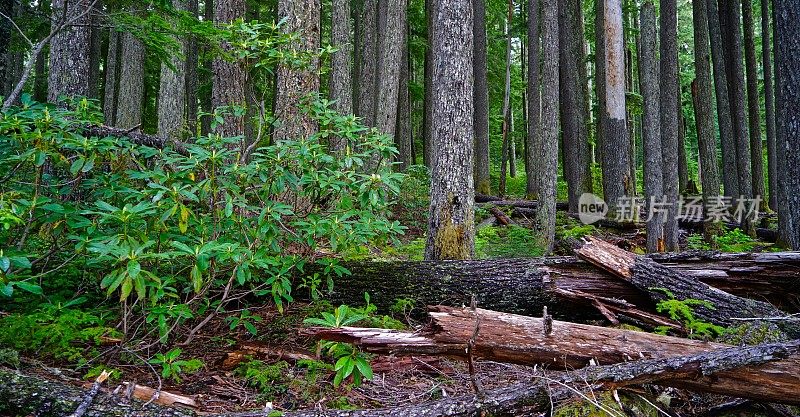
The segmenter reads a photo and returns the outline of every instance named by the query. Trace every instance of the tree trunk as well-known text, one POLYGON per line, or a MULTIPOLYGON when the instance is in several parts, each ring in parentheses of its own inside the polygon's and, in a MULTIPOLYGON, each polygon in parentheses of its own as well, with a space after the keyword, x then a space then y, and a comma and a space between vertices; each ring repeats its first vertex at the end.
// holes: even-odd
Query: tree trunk
MULTIPOLYGON (((158 135, 168 139, 180 139, 185 126, 186 63, 181 57, 175 56, 170 59, 171 68, 166 63, 162 63, 161 68, 160 86, 158 104, 158 135)), ((182 0, 172 0, 173 7, 177 10, 186 10, 186 3, 182 0)), ((181 44, 180 51, 182 55, 185 51, 183 40, 177 40, 181 44)))
POLYGON ((142 118, 144 94, 144 74, 145 46, 130 33, 126 32, 121 34, 120 74, 118 91, 117 110, 115 120, 115 126, 124 129, 133 129, 142 124, 142 118))
POLYGON ((590 169, 588 159, 589 155, 585 106, 585 89, 581 73, 585 73, 585 56, 583 48, 583 31, 581 13, 581 2, 577 0, 568 0, 559 3, 560 11, 560 35, 559 40, 560 48, 559 61, 560 83, 560 111, 564 148, 562 152, 564 161, 563 166, 568 188, 569 212, 578 213, 578 201, 581 195, 590 191, 589 171, 590 169))
MULTIPOLYGON (((335 0, 332 5, 331 26, 331 44, 338 50, 333 53, 331 60, 331 70, 329 92, 331 100, 335 102, 333 108, 341 115, 353 115, 353 93, 351 60, 352 48, 350 0, 335 0)), ((337 152, 344 149, 347 144, 345 139, 338 137, 330 137, 330 149, 337 152)))
POLYGON ((697 193, 689 190, 690 181, 691 181, 688 165, 688 158, 686 148, 686 120, 683 113, 680 88, 677 95, 678 101, 677 107, 678 111, 678 162, 679 194, 695 194, 697 193))
POLYGON ((665 217, 664 230, 665 251, 678 251, 677 207, 679 188, 679 139, 678 126, 679 120, 678 97, 679 86, 677 57, 678 53, 677 40, 677 0, 665 0, 660 3, 660 107, 661 116, 660 125, 662 146, 664 202, 668 204, 665 217))
POLYGON ((90 25, 89 32, 89 69, 88 80, 89 90, 88 98, 99 99, 101 68, 100 64, 102 52, 102 33, 104 29, 101 27, 102 19, 100 14, 102 11, 102 1, 98 0, 94 5, 88 20, 90 25))
POLYGON ((379 47, 380 61, 378 67, 379 71, 377 76, 378 94, 376 113, 376 127, 382 132, 394 138, 396 125, 400 71, 401 63, 404 59, 403 49, 406 25, 406 0, 381 0, 385 5, 385 19, 380 26, 384 28, 379 39, 379 47))
POLYGON ((775 93, 773 84, 771 51, 770 44, 770 4, 769 0, 761 0, 761 13, 762 55, 764 82, 765 108, 768 163, 769 208, 773 210, 777 210, 777 161, 775 107, 775 93))
MULTIPOLYGON (((595 0, 595 23, 594 27, 595 31, 595 91, 597 115, 596 122, 594 157, 600 164, 603 182, 606 176, 605 161, 603 154, 604 147, 603 143, 605 124, 607 119, 606 112, 606 68, 605 11, 605 0, 595 0)), ((601 183, 605 186, 605 182, 601 183)))
POLYGON ((47 63, 47 57, 43 56, 43 54, 40 54, 36 59, 34 81, 34 99, 38 102, 43 103, 47 101, 47 71, 46 67, 47 63))
POLYGON ((729 95, 736 147, 737 169, 739 188, 739 196, 746 198, 752 198, 752 177, 751 172, 748 127, 747 122, 744 68, 742 64, 743 51, 742 33, 740 29, 741 13, 740 0, 729 1, 723 0, 719 3, 720 22, 723 38, 727 47, 723 50, 726 66, 729 95))
MULTIPOLYGON (((48 101, 54 103, 61 97, 84 96, 89 96, 89 47, 90 41, 89 16, 84 16, 75 22, 70 28, 66 28, 53 37, 50 44, 50 54, 48 92, 48 101)), ((78 0, 71 2, 64 0, 52 0, 52 25, 57 26, 63 24, 63 18, 69 19, 82 13, 90 4, 90 0, 78 0), (68 5, 68 10, 64 11, 64 5, 68 5)))
POLYGON ((437 0, 425 0, 425 8, 427 35, 427 43, 425 53, 424 71, 425 77, 424 81, 423 124, 423 157, 424 165, 430 169, 433 169, 435 147, 433 140, 433 125, 434 93, 433 77, 434 71, 433 64, 433 47, 436 32, 434 19, 437 5, 437 0))
POLYGON ((526 185, 526 198, 531 199, 538 199, 540 192, 536 175, 536 166, 540 157, 538 151, 541 147, 541 133, 540 129, 541 117, 540 61, 541 46, 540 39, 540 0, 527 0, 527 38, 528 50, 527 69, 528 77, 527 86, 528 112, 528 122, 525 151, 526 185))
POLYGON ((112 126, 116 125, 117 98, 119 74, 119 63, 121 48, 121 33, 112 28, 109 31, 109 40, 107 56, 105 66, 104 98, 103 105, 104 119, 106 124, 112 126))
MULTIPOLYGON (((9 87, 11 84, 8 68, 8 56, 10 52, 11 40, 13 29, 11 22, 7 19, 0 17, 0 96, 7 97, 11 91, 9 87)), ((13 0, 0 0, 0 13, 6 16, 13 17, 14 4, 13 0)))
MULTIPOLYGON (((713 92, 710 69, 710 56, 708 27, 705 23, 708 19, 707 5, 705 1, 696 1, 692 3, 693 7, 694 32, 695 70, 696 78, 692 84, 692 93, 698 142, 703 200, 708 204, 714 198, 718 197, 720 184, 717 160, 717 150, 712 109, 712 96, 713 92)), ((718 233, 719 229, 718 225, 708 220, 704 226, 704 235, 707 243, 714 243, 712 237, 718 233)))
MULTIPOLYGON (((186 41, 185 81, 186 125, 189 134, 189 138, 195 138, 198 134, 197 128, 198 116, 198 87, 199 81, 198 76, 199 54, 197 37, 189 35, 186 41)), ((197 18, 199 11, 198 4, 198 0, 187 0, 187 10, 193 17, 197 18)))
POLYGON ((408 24, 406 23, 404 29, 402 48, 403 53, 401 58, 400 81, 398 99, 398 113, 396 123, 395 145, 399 151, 398 160, 400 170, 405 171, 413 164, 413 151, 412 144, 413 140, 411 128, 411 120, 409 86, 410 80, 410 55, 408 47, 408 24))
POLYGON ((509 176, 512 178, 516 178, 516 161, 517 155, 516 151, 515 124, 514 113, 510 106, 509 113, 509 176))
MULTIPOLYGON (((235 116, 232 107, 241 106, 246 106, 245 87, 247 77, 243 65, 239 61, 230 62, 221 58, 216 58, 213 62, 212 108, 212 112, 221 107, 228 107, 228 114, 223 116, 223 125, 217 127, 216 132, 225 137, 236 137, 245 135, 245 118, 235 116)), ((228 23, 240 18, 244 18, 246 10, 246 4, 244 0, 216 0, 213 5, 214 15, 214 22, 221 24, 228 23)), ((283 121, 284 125, 292 123, 291 121, 285 121, 285 115, 276 112, 275 116, 283 121)), ((225 51, 232 52, 234 47, 224 42, 222 47, 225 51)), ((289 21, 283 26, 285 30, 295 22, 289 21)), ((293 27, 289 31, 297 29, 293 27)))
POLYGON ((542 147, 539 153, 541 160, 540 164, 541 170, 536 173, 539 182, 540 202, 536 218, 537 229, 541 236, 541 241, 546 253, 552 253, 555 239, 556 205, 558 166, 559 124, 559 31, 558 2, 550 1, 543 1, 542 6, 542 48, 543 56, 542 79, 542 101, 548 104, 542 108, 541 137, 542 147))
POLYGON ((346 328, 332 329, 320 328, 312 329, 315 338, 353 343, 367 352, 381 354, 435 354, 466 358, 467 343, 474 338, 474 344, 470 350, 473 355, 490 361, 535 366, 547 366, 550 371, 564 369, 569 370, 634 361, 675 358, 706 354, 713 355, 723 352, 735 353, 739 358, 752 357, 756 350, 771 346, 770 350, 777 348, 781 359, 755 367, 732 367, 715 374, 713 378, 695 380, 682 378, 680 374, 673 376, 663 375, 667 385, 739 397, 800 404, 800 398, 793 394, 800 390, 800 376, 794 371, 800 364, 800 342, 795 341, 785 345, 776 344, 759 347, 740 347, 648 333, 563 322, 496 312, 490 310, 434 306, 429 308, 431 320, 426 332, 416 333, 377 329, 346 328))
POLYGON ((358 102, 357 115, 367 127, 375 127, 375 108, 378 97, 376 89, 378 65, 378 4, 379 0, 363 0, 360 28, 361 33, 360 42, 358 92, 358 102))
POLYGON ((508 0, 507 5, 507 18, 504 29, 506 40, 505 69, 505 80, 503 97, 502 118, 502 124, 501 165, 499 183, 499 195, 503 197, 506 193, 506 189, 510 148, 510 142, 511 102, 510 103, 511 90, 512 43, 511 28, 513 20, 513 15, 514 11, 513 4, 513 0, 508 0))
POLYGON ((800 109, 800 46, 800 24, 800 0, 776 0, 773 7, 775 23, 777 99, 777 142, 778 156, 779 218, 783 219, 779 226, 786 243, 795 250, 800 250, 800 124, 797 119, 800 109))
POLYGON ((706 0, 713 67, 713 73, 716 97, 718 123, 720 131, 720 139, 722 151, 723 183, 724 195, 731 198, 738 197, 740 193, 736 154, 736 141, 733 129, 733 123, 731 111, 731 103, 728 88, 728 79, 723 51, 724 47, 720 25, 718 5, 716 0, 706 0))
POLYGON ((629 172, 629 141, 626 123, 625 74, 625 61, 623 35, 622 6, 621 0, 605 0, 605 4, 603 21, 604 27, 604 53, 605 57, 604 72, 605 83, 603 88, 605 95, 604 120, 602 129, 603 159, 603 181, 605 200, 614 212, 621 200, 631 195, 629 172))
POLYGON ((486 15, 486 9, 485 0, 473 0, 473 9, 474 59, 473 63, 474 85, 473 99, 474 103, 474 110, 473 120, 475 131, 475 157, 474 180, 477 193, 491 194, 489 147, 489 111, 487 75, 488 71, 487 60, 486 15))
POLYGON ((640 39, 639 76, 641 83, 641 91, 643 103, 642 132, 644 162, 643 167, 644 192, 649 211, 654 216, 647 219, 647 252, 658 252, 664 250, 664 217, 661 210, 655 210, 653 203, 662 201, 663 195, 663 173, 662 146, 660 135, 660 105, 658 84, 659 76, 659 67, 656 59, 657 43, 657 27, 655 9, 652 0, 644 2, 640 13, 641 23, 640 39))
POLYGON ((763 149, 761 135, 761 125, 759 104, 760 99, 754 30, 754 20, 752 6, 753 0, 741 0, 742 6, 742 16, 744 31, 744 42, 747 84, 747 100, 749 127, 750 163, 752 170, 752 196, 761 199, 760 209, 766 209, 766 193, 763 168, 763 149))
POLYGON ((433 260, 448 259, 470 259, 474 254, 474 188, 472 172, 474 138, 473 115, 472 36, 464 36, 472 31, 472 5, 470 0, 436 0, 435 26, 437 30, 433 45, 433 82, 435 86, 433 101, 433 142, 436 152, 431 177, 431 198, 425 258, 433 260))

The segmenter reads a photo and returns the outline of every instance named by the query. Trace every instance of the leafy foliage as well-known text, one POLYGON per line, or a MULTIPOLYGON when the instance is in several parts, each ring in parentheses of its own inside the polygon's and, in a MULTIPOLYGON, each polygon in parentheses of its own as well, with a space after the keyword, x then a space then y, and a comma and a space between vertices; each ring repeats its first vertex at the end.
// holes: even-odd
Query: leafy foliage
POLYGON ((162 368, 161 377, 167 379, 172 379, 177 383, 181 383, 181 375, 186 374, 190 374, 199 370, 204 366, 203 362, 198 359, 194 359, 186 360, 178 359, 182 353, 181 348, 175 348, 166 353, 157 353, 153 359, 149 360, 149 364, 160 365, 162 368))
MULTIPOLYGON (((720 335, 725 332, 725 328, 717 325, 699 320, 695 315, 694 311, 696 307, 702 307, 711 310, 715 310, 714 305, 706 300, 691 299, 677 300, 672 292, 663 288, 653 289, 662 292, 668 297, 658 302, 656 306, 657 311, 661 313, 666 312, 672 320, 678 321, 682 323, 688 332, 690 338, 712 338, 720 335)), ((656 330, 663 334, 670 328, 660 327, 656 330)))
POLYGON ((690 249, 699 250, 708 250, 717 249, 722 252, 739 253, 752 251, 760 247, 768 245, 749 236, 738 228, 727 231, 720 235, 713 236, 713 244, 709 244, 705 241, 703 236, 698 234, 688 236, 688 245, 690 249))

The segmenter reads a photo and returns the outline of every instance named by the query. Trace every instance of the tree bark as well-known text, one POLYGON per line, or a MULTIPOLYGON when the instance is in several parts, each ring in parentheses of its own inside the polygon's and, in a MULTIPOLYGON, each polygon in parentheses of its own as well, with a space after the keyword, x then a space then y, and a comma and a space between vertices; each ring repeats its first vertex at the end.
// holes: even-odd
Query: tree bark
POLYGON ((378 0, 364 0, 362 6, 360 24, 361 37, 360 42, 358 92, 358 102, 357 115, 367 127, 375 127, 375 108, 377 100, 377 93, 376 89, 378 65, 378 0))
POLYGON ((666 213, 664 227, 664 235, 665 251, 678 251, 677 207, 679 188, 679 138, 678 130, 679 116, 678 99, 679 83, 678 76, 677 17, 677 0, 667 0, 660 3, 660 110, 661 114, 660 125, 662 147, 663 169, 663 188, 665 200, 669 207, 666 213))
MULTIPOLYGON (((198 86, 199 82, 198 73, 199 58, 198 41, 194 35, 188 35, 186 42, 185 80, 186 126, 189 133, 189 138, 195 138, 198 134, 197 128, 198 116, 198 86)), ((187 11, 196 19, 199 13, 198 0, 187 0, 187 11)))
POLYGON ((508 0, 507 5, 507 19, 505 23, 504 29, 506 41, 505 66, 505 72, 503 96, 502 119, 501 134, 502 132, 501 153, 501 162, 499 182, 499 195, 503 197, 506 193, 508 166, 510 158, 510 140, 511 104, 510 98, 511 94, 511 76, 512 54, 512 43, 511 28, 514 13, 513 0, 508 0))
POLYGON ((410 55, 408 47, 408 25, 405 21, 402 45, 402 51, 398 97, 398 112, 396 120, 395 139, 395 145, 398 150, 398 159, 400 171, 404 171, 414 164, 413 149, 412 145, 413 141, 411 122, 411 107, 409 90, 410 80, 410 55))
POLYGON ((126 32, 121 34, 120 74, 118 91, 117 108, 115 120, 115 126, 124 129, 133 129, 142 124, 142 118, 144 95, 144 71, 145 49, 144 45, 130 33, 126 32))
POLYGON ((474 180, 476 192, 486 194, 491 194, 490 171, 489 128, 488 75, 487 52, 486 17, 486 7, 485 0, 473 0, 473 23, 474 45, 473 58, 474 90, 473 94, 474 110, 473 120, 475 132, 475 159, 474 180))
POLYGON ((594 146, 595 146, 593 155, 600 165, 602 174, 602 180, 604 181, 606 175, 605 164, 605 159, 603 156, 603 142, 605 125, 607 117, 606 114, 606 66, 605 13, 605 0, 595 0, 595 75, 594 79, 595 85, 596 109, 596 126, 594 146))
MULTIPOLYGON (((340 115, 348 115, 353 114, 353 94, 351 57, 353 48, 351 32, 352 28, 350 6, 350 0, 335 0, 332 5, 331 26, 331 38, 332 46, 338 49, 332 55, 329 92, 331 101, 334 101, 333 107, 340 115)), ((347 144, 345 139, 338 137, 330 137, 330 149, 337 152, 344 149, 347 144)))
POLYGON ((89 31, 89 51, 88 98, 99 99, 100 83, 100 78, 102 74, 100 64, 102 52, 102 31, 105 30, 101 27, 102 19, 100 15, 102 11, 102 0, 98 0, 93 6, 88 18, 88 22, 90 26, 89 31))
POLYGON ((713 69, 713 73, 716 97, 718 123, 720 132, 720 139, 722 152, 723 186, 725 196, 735 198, 740 194, 736 153, 736 141, 734 133, 728 85, 728 78, 723 50, 724 48, 720 23, 718 6, 716 0, 706 0, 713 69))
POLYGON ((427 43, 425 53, 424 68, 423 135, 423 161, 425 166, 432 170, 435 148, 433 137, 434 81, 433 77, 434 71, 433 64, 433 46, 435 39, 436 32, 434 19, 437 5, 437 0, 425 0, 425 8, 427 35, 427 43))
MULTIPOLYGON (((717 158, 717 150, 711 101, 713 92, 710 69, 710 55, 708 26, 704 23, 708 20, 707 6, 705 1, 692 2, 693 6, 694 34, 695 68, 696 79, 692 84, 692 93, 698 142, 703 200, 707 205, 714 198, 719 196, 719 189, 720 185, 717 158)), ((708 220, 704 226, 704 234, 706 242, 713 243, 712 237, 718 233, 720 227, 708 220)))
POLYGON ((760 101, 759 86, 754 30, 754 20, 752 6, 753 0, 741 0, 741 7, 744 32, 744 41, 748 114, 749 126, 750 163, 752 171, 751 175, 752 187, 752 196, 762 199, 762 204, 758 207, 762 210, 766 208, 766 193, 763 168, 763 149, 761 135, 761 125, 759 105, 760 101))
MULTIPOLYGON (((163 62, 161 66, 160 86, 158 104, 158 133, 161 137, 179 140, 185 128, 185 121, 186 63, 181 57, 175 56, 170 59, 171 68, 163 62)), ((172 0, 173 7, 177 10, 186 10, 186 3, 182 0, 172 0)), ((182 55, 186 50, 184 40, 177 40, 181 44, 180 51, 182 55)))
POLYGON ((541 133, 540 129, 541 117, 540 61, 541 46, 540 39, 540 0, 527 0, 527 40, 528 48, 527 69, 528 77, 527 86, 528 112, 528 122, 525 151, 526 185, 526 198, 531 199, 538 199, 540 192, 536 175, 536 166, 540 155, 537 150, 541 148, 541 133))
POLYGON ((437 0, 434 20, 437 30, 433 45, 433 81, 434 85, 433 106, 433 144, 436 150, 431 177, 431 198, 425 258, 433 260, 448 259, 470 259, 474 254, 474 187, 472 174, 474 135, 473 123, 472 24, 472 5, 470 0, 437 0))
POLYGON ((376 106, 376 127, 382 132, 394 138, 397 119, 400 70, 401 64, 404 58, 403 52, 404 36, 406 25, 406 0, 380 0, 385 3, 385 20, 380 24, 384 28, 379 39, 379 60, 377 79, 378 89, 376 106))
POLYGON ((108 49, 105 67, 104 99, 103 104, 104 120, 107 125, 114 126, 116 123, 117 99, 119 72, 119 61, 121 49, 121 34, 113 28, 109 30, 109 38, 108 49))
MULTIPOLYGON (((228 114, 223 116, 223 124, 217 127, 216 132, 225 137, 245 136, 245 121, 243 117, 234 115, 234 111, 231 107, 246 106, 245 87, 247 77, 242 63, 235 60, 231 61, 218 57, 212 63, 213 74, 212 97, 211 103, 213 112, 220 107, 228 107, 228 114)), ((213 6, 214 23, 225 24, 240 18, 244 18, 246 10, 245 0, 215 0, 213 6)), ((222 49, 229 53, 233 53, 233 46, 223 42, 222 49)), ((283 26, 284 30, 293 24, 290 20, 283 26)), ((276 113, 276 117, 283 121, 285 115, 276 113)), ((282 123, 292 123, 287 120, 282 123)))
MULTIPOLYGON (((89 96, 89 58, 90 30, 88 25, 89 17, 84 16, 74 22, 71 28, 66 28, 53 37, 50 44, 50 54, 48 92, 48 101, 54 103, 58 101, 59 97, 89 96)), ((70 2, 63 0, 52 0, 52 26, 61 25, 64 20, 80 14, 91 4, 90 0, 78 0, 70 2), (66 4, 68 10, 63 10, 66 4)))
POLYGON ((775 24, 776 56, 777 104, 777 130, 779 207, 780 231, 789 246, 796 250, 800 250, 800 122, 797 117, 800 112, 800 49, 800 27, 797 23, 800 19, 800 0, 776 0, 773 5, 775 24))
MULTIPOLYGON (((8 59, 11 43, 11 37, 14 30, 10 21, 6 18, 0 17, 0 96, 7 97, 12 90, 8 87, 11 85, 10 76, 8 69, 9 59, 8 59)), ((0 3, 0 11, 4 16, 13 17, 13 0, 2 0, 0 3)))
POLYGON ((768 163, 768 168, 769 208, 773 210, 777 210, 777 160, 775 108, 775 94, 773 82, 770 31, 770 4, 769 0, 761 0, 761 15, 762 57, 764 80, 765 110, 768 163))
POLYGON ((640 15, 641 21, 640 41, 639 74, 643 104, 642 130, 643 134, 643 149, 644 161, 643 168, 645 197, 652 217, 647 220, 647 239, 646 244, 648 252, 658 252, 664 250, 664 217, 661 210, 654 210, 653 203, 660 202, 664 194, 663 187, 663 172, 662 145, 660 135, 660 105, 658 84, 659 76, 659 68, 656 58, 657 48, 657 27, 655 9, 652 0, 644 2, 640 15))
POLYGON ((603 21, 604 27, 604 52, 605 56, 604 73, 605 84, 603 88, 605 95, 604 119, 602 131, 603 157, 603 183, 605 199, 612 211, 616 210, 621 200, 631 195, 629 172, 629 141, 626 123, 625 74, 625 63, 623 35, 622 8, 621 0, 604 0, 605 4, 603 21))
MULTIPOLYGON (((316 133, 318 126, 312 115, 303 112, 302 108, 311 95, 319 91, 320 82, 318 69, 319 63, 316 57, 312 61, 300 68, 285 63, 279 65, 277 73, 275 115, 282 122, 275 130, 273 138, 276 143, 286 140, 295 140, 308 137, 316 133)), ((295 47, 301 52, 316 52, 320 44, 320 4, 318 0, 304 0, 300 1, 282 0, 278 3, 278 16, 287 19, 286 24, 283 29, 286 33, 300 33, 301 40, 295 47)), ((396 91, 393 99, 396 104, 396 91)))
POLYGON ((539 154, 541 159, 541 171, 537 172, 537 178, 539 182, 540 204, 536 218, 537 228, 541 236, 542 244, 546 253, 552 253, 555 239, 556 205, 558 166, 559 122, 559 33, 558 2, 550 1, 543 1, 542 6, 542 48, 543 56, 542 79, 542 99, 547 105, 542 108, 541 137, 542 147, 539 154))

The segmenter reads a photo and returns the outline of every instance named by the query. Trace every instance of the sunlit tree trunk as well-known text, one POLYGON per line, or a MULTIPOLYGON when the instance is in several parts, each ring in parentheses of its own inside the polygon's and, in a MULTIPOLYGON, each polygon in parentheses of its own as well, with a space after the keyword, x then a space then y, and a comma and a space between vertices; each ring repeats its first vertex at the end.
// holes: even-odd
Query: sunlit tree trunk
MULTIPOLYGON (((75 22, 70 28, 66 28, 53 37, 50 44, 50 54, 48 92, 48 102, 56 102, 60 96, 89 96, 89 47, 90 41, 89 16, 84 16, 75 22)), ((92 3, 88 0, 76 0, 72 1, 60 0, 52 0, 52 25, 61 25, 65 16, 68 20, 82 13, 92 3), (65 13, 64 5, 68 6, 65 13)))
POLYGON ((542 101, 548 105, 543 106, 541 127, 542 135, 542 145, 541 149, 542 169, 538 176, 540 195, 540 202, 536 216, 537 227, 541 235, 545 252, 552 253, 555 237, 556 206, 558 163, 559 125, 559 33, 558 2, 545 0, 542 4, 542 43, 543 57, 542 78, 542 101))
POLYGON ((120 64, 120 73, 115 125, 124 129, 133 129, 142 124, 142 120, 144 93, 144 73, 145 47, 142 42, 127 32, 122 34, 120 64))

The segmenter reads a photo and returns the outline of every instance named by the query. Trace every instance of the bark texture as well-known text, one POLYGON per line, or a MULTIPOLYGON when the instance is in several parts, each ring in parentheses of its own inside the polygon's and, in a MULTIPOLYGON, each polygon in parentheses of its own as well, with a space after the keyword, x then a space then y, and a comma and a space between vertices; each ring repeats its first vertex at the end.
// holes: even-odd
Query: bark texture
POLYGON ((142 118, 144 94, 144 72, 145 48, 143 44, 130 33, 121 33, 120 75, 118 91, 117 108, 115 120, 115 126, 124 129, 132 129, 142 124, 142 118))
POLYGON ((432 170, 435 148, 433 141, 433 131, 434 87, 433 83, 434 65, 433 45, 435 40, 436 31, 434 19, 437 5, 437 0, 425 0, 425 8, 427 35, 427 42, 425 54, 424 71, 424 88, 423 131, 423 155, 424 165, 432 170))
POLYGON ((540 204, 536 218, 536 223, 542 239, 542 244, 546 253, 552 252, 555 239, 556 201, 558 169, 559 123, 559 37, 558 2, 550 1, 543 1, 542 6, 542 43, 543 57, 542 80, 542 99, 547 105, 543 107, 542 112, 541 135, 542 147, 540 151, 541 165, 541 171, 537 172, 540 194, 540 204))
POLYGON ((397 115, 400 71, 401 64, 404 59, 403 49, 406 25, 406 11, 407 5, 405 0, 381 0, 386 3, 385 12, 385 19, 381 25, 382 29, 379 41, 379 52, 380 56, 379 69, 377 81, 378 85, 378 97, 376 105, 376 127, 382 132, 394 138, 397 115))
POLYGON ((117 99, 119 72, 119 61, 121 49, 121 34, 112 28, 109 32, 109 38, 107 55, 105 67, 105 77, 103 106, 104 118, 105 123, 112 126, 116 124, 117 99))
MULTIPOLYGON (((221 107, 229 107, 228 114, 223 116, 223 125, 217 127, 216 132, 225 137, 236 137, 245 135, 245 119, 235 116, 232 107, 238 106, 242 107, 246 106, 245 89, 247 78, 243 65, 232 58, 227 59, 219 57, 212 62, 213 80, 211 103, 212 112, 221 107)), ((245 16, 246 4, 244 0, 215 0, 213 6, 213 14, 214 22, 222 24, 231 22, 245 16)), ((233 50, 231 45, 223 42, 222 49, 230 54, 233 50)), ((294 23, 290 21, 283 26, 285 30, 294 23)), ((276 112, 276 118, 285 116, 276 112)))
POLYGON ((678 251, 677 205, 679 188, 679 154, 679 146, 683 146, 679 140, 679 121, 678 94, 679 90, 678 69, 677 22, 677 0, 665 0, 660 3, 660 107, 661 117, 660 126, 662 146, 663 170, 663 188, 665 200, 669 205, 665 218, 664 229, 664 242, 666 251, 678 251))
MULTIPOLYGON (((761 134, 759 79, 755 42, 753 9, 752 4, 754 0, 741 0, 742 19, 744 32, 743 42, 744 41, 747 96, 747 100, 749 135, 749 142, 752 189, 752 196, 761 198, 763 203, 766 197, 763 166, 763 150, 761 134)), ((767 206, 762 204, 761 209, 767 206)))
POLYGON ((540 156, 537 150, 541 148, 541 133, 540 129, 541 117, 540 61, 541 44, 540 39, 540 0, 527 0, 527 37, 528 53, 527 68, 528 78, 526 95, 528 100, 528 124, 525 150, 526 154, 525 162, 526 174, 526 194, 528 199, 539 199, 539 190, 535 167, 540 156))
MULTIPOLYGON (((198 41, 195 36, 189 35, 186 40, 185 83, 186 123, 190 138, 197 136, 198 108, 199 104, 198 99, 199 77, 198 79, 199 51, 198 41)), ((187 10, 192 16, 196 18, 199 12, 198 0, 187 0, 187 10)))
MULTIPOLYGON (((9 61, 8 57, 10 51, 12 31, 14 30, 10 21, 6 18, 0 17, 0 96, 6 97, 12 91, 9 87, 11 83, 8 68, 9 61)), ((13 17, 13 0, 2 0, 0 3, 0 11, 4 16, 13 17)))
MULTIPOLYGON (((643 170, 644 190, 645 198, 649 208, 655 202, 660 202, 663 195, 663 172, 662 145, 660 135, 660 106, 658 82, 659 78, 659 67, 656 58, 657 48, 657 27, 655 9, 652 1, 647 1, 643 4, 640 16, 641 21, 639 69, 643 104, 642 129, 643 154, 644 158, 643 170)), ((664 249, 664 216, 661 210, 656 211, 650 208, 654 216, 647 220, 647 252, 658 252, 664 249)))
MULTIPOLYGON (((52 38, 50 45, 50 54, 48 88, 48 101, 54 103, 61 97, 84 96, 89 96, 89 51, 90 41, 89 16, 84 16, 74 22, 72 26, 61 31, 52 38)), ((52 0, 52 26, 60 26, 66 17, 67 21, 85 11, 92 1, 86 0, 67 1, 63 0, 52 0), (67 10, 63 10, 66 4, 67 10)))
POLYGON ((487 59, 486 10, 485 0, 473 0, 473 25, 474 43, 473 60, 474 90, 473 94, 474 108, 473 122, 475 131, 475 160, 474 179, 476 193, 491 194, 490 173, 489 128, 488 68, 487 59))
MULTIPOLYGON (((352 31, 350 4, 350 0, 335 0, 332 5, 331 24, 331 43, 337 50, 332 56, 329 92, 331 100, 335 102, 333 106, 338 113, 344 115, 353 114, 353 98, 352 69, 351 62, 353 46, 351 31, 352 31)), ((341 151, 346 145, 344 139, 333 136, 330 140, 330 148, 335 151, 341 151)))
POLYGON ((800 59, 800 24, 800 0, 775 0, 774 5, 776 49, 776 76, 778 89, 777 136, 778 157, 779 217, 783 219, 780 225, 782 234, 789 246, 796 250, 800 250, 800 59))
POLYGON ((472 23, 472 5, 470 0, 437 0, 434 19, 437 30, 433 46, 433 80, 434 84, 433 119, 433 143, 436 150, 431 177, 431 199, 429 217, 428 239, 425 252, 426 259, 470 259, 474 254, 474 187, 472 174, 474 134, 473 124, 472 23))
MULTIPOLYGON (((158 133, 161 137, 175 139, 179 139, 185 127, 186 61, 178 56, 173 56, 170 60, 171 68, 166 63, 162 63, 158 104, 158 133)), ((173 7, 177 10, 186 10, 186 4, 184 0, 172 0, 173 7)), ((177 40, 181 44, 180 51, 181 56, 185 51, 184 40, 177 40)))
POLYGON ((377 93, 376 89, 377 83, 378 59, 378 0, 364 0, 362 5, 360 23, 360 42, 358 92, 358 103, 357 114, 365 125, 369 127, 375 127, 375 107, 377 100, 377 93))
POLYGON ((402 53, 400 68, 396 123, 394 143, 398 151, 397 162, 399 162, 399 170, 404 171, 410 166, 414 164, 414 157, 412 144, 413 140, 411 128, 411 107, 409 90, 410 78, 410 56, 408 48, 408 26, 407 22, 405 24, 401 49, 402 53))
POLYGON ((767 150, 768 156, 768 168, 769 208, 773 210, 777 210, 777 162, 775 104, 775 93, 773 79, 773 70, 771 53, 770 20, 770 4, 769 0, 761 0, 761 15, 762 55, 764 82, 765 107, 767 150))
MULTIPOLYGON (((512 54, 512 43, 511 26, 513 22, 514 9, 512 0, 507 1, 507 19, 504 24, 504 28, 506 44, 505 55, 505 73, 503 95, 502 117, 501 132, 502 136, 501 149, 501 159, 498 194, 503 197, 506 192, 507 177, 509 160, 514 157, 510 153, 512 111, 511 106, 511 76, 512 54)), ((541 169, 542 165, 541 161, 537 159, 538 168, 541 169)), ((542 171, 538 171, 535 175, 539 175, 542 171)))

